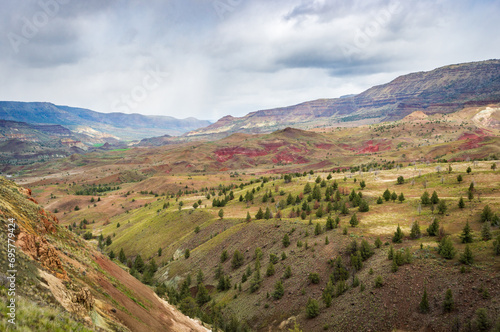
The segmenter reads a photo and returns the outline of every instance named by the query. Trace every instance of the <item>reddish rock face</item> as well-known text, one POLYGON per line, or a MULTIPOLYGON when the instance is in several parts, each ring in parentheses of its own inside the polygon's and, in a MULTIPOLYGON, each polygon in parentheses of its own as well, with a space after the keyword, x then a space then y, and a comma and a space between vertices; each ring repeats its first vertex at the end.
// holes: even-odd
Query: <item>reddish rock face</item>
POLYGON ((232 159, 234 155, 243 155, 247 156, 252 157, 264 156, 268 154, 268 152, 264 150, 251 149, 247 148, 239 147, 229 147, 227 148, 222 148, 215 151, 215 156, 216 154, 217 161, 222 162, 228 161, 228 160, 232 159))

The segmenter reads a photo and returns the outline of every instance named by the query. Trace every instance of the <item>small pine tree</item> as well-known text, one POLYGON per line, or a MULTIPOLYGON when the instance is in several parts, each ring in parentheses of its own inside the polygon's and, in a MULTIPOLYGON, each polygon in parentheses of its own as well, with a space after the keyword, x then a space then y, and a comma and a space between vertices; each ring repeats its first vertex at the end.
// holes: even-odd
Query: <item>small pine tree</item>
POLYGON ((490 329, 491 325, 490 319, 488 317, 487 309, 483 308, 479 308, 476 312, 476 317, 474 321, 475 328, 479 331, 487 331, 490 329))
POLYGON ((471 228, 468 221, 467 221, 465 226, 464 227, 461 235, 460 236, 462 243, 472 243, 473 241, 473 237, 471 228))
POLYGON ((232 268, 235 269, 236 269, 242 266, 244 262, 244 257, 242 253, 238 250, 235 250, 231 263, 232 268))
POLYGON ((109 257, 112 261, 115 257, 115 255, 112 249, 111 252, 109 253, 109 257))
POLYGON ((286 233, 283 238, 282 241, 282 243, 284 247, 288 247, 290 244, 290 240, 288 234, 286 233))
POLYGON ((473 257, 472 251, 469 246, 469 244, 468 243, 465 247, 464 253, 460 256, 460 262, 466 265, 472 265, 474 260, 473 257))
POLYGON ((287 279, 291 277, 292 275, 291 267, 289 266, 288 265, 285 269, 285 271, 283 277, 285 279, 287 279))
POLYGON ((439 223, 437 219, 434 219, 430 226, 427 228, 427 232, 429 236, 436 236, 438 234, 439 230, 439 223))
POLYGON ((266 272, 266 276, 270 277, 271 276, 275 274, 275 270, 274 265, 271 261, 268 265, 266 272))
POLYGON ((411 231, 410 234, 410 238, 412 239, 416 239, 421 237, 421 232, 419 224, 417 220, 415 220, 412 225, 411 231))
POLYGON ((460 173, 457 177, 458 184, 459 182, 460 184, 463 180, 463 178, 461 174, 460 173))
POLYGON ((394 249, 392 245, 390 245, 388 253, 388 258, 389 260, 393 260, 394 256, 394 249))
POLYGON ((352 227, 356 227, 359 223, 358 219, 356 215, 356 213, 354 213, 350 220, 350 224, 352 227))
POLYGON ((454 303, 453 296, 451 289, 448 289, 445 294, 445 299, 443 304, 443 308, 445 312, 449 312, 453 311, 454 307, 454 303))
POLYGON ((494 254, 498 256, 499 254, 500 256, 500 233, 496 238, 494 242, 493 240, 493 246, 494 254))
POLYGON ((259 209, 255 217, 258 220, 262 219, 264 216, 264 211, 263 213, 262 208, 259 208, 259 209))
POLYGON ((460 197, 459 201, 458 202, 458 207, 461 209, 465 208, 465 203, 463 197, 460 197))
POLYGON ((384 201, 389 201, 391 198, 391 194, 389 190, 387 188, 385 192, 384 190, 383 197, 386 200, 384 201))
POLYGON ((438 248, 438 252, 443 258, 447 259, 451 259, 455 256, 456 252, 450 237, 446 236, 445 235, 439 244, 438 248))
POLYGON ((329 239, 327 235, 325 238, 325 245, 328 245, 329 243, 329 239))
POLYGON ((275 285, 275 287, 272 297, 277 300, 282 298, 284 294, 284 288, 283 284, 281 280, 278 280, 275 285))
POLYGON ((391 199, 394 203, 398 198, 398 196, 395 191, 391 194, 391 199))
POLYGON ((378 275, 375 280, 375 287, 378 288, 382 287, 384 283, 383 280, 382 276, 378 275))
POLYGON ((401 229, 399 225, 398 226, 396 232, 394 234, 392 241, 395 243, 402 243, 402 242, 404 235, 404 234, 401 229))
POLYGON ((489 222, 485 222, 482 227, 481 230, 481 235, 483 240, 486 241, 490 240, 492 238, 491 227, 489 222))
POLYGON ((376 202, 378 204, 383 204, 383 200, 382 197, 379 196, 376 202))
POLYGON ((486 205, 483 209, 483 210, 480 217, 481 222, 483 222, 492 221, 493 215, 493 213, 489 205, 486 205))
POLYGON ((437 204, 439 201, 438 195, 437 195, 436 191, 434 191, 431 197, 431 203, 433 204, 437 204))
POLYGON ((367 201, 363 199, 364 200, 361 200, 358 210, 360 212, 368 212, 369 210, 369 206, 367 201))
POLYGON ((119 253, 119 257, 118 257, 120 262, 123 264, 125 264, 127 261, 126 255, 125 254, 123 248, 121 248, 119 253))
POLYGON ((405 198, 403 193, 401 192, 399 196, 398 195, 398 199, 401 203, 405 201, 405 198))
POLYGON ((375 243, 374 243, 376 248, 380 248, 382 244, 382 242, 380 238, 378 236, 376 240, 375 239, 375 243))
POLYGON ((422 205, 427 205, 431 203, 429 194, 426 190, 422 195, 421 197, 421 201, 422 205))
POLYGON ((184 255, 187 260, 190 256, 190 251, 191 250, 187 249, 186 248, 185 253, 184 255))
POLYGON ((313 299, 309 298, 309 299, 306 306, 306 316, 309 318, 314 318, 318 316, 319 314, 319 305, 317 301, 313 299))
POLYGON ((447 210, 447 206, 445 202, 446 201, 442 199, 440 200, 439 201, 439 202, 437 206, 438 212, 440 214, 445 214, 447 210))
POLYGON ((250 222, 251 221, 251 217, 248 211, 247 214, 245 221, 246 219, 246 222, 250 222))
POLYGON ((223 219, 224 213, 223 209, 220 209, 218 213, 219 218, 222 219, 223 219))
POLYGON ((428 313, 430 309, 427 292, 425 288, 424 287, 424 292, 420 303, 419 305, 419 309, 421 313, 428 313))

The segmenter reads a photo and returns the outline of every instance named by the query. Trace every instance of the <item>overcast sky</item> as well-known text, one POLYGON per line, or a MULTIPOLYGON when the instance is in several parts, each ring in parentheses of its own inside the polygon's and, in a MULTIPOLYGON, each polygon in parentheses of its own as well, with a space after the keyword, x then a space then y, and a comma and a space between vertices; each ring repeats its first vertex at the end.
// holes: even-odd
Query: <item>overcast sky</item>
POLYGON ((448 64, 500 58, 500 35, 498 25, 500 14, 500 1, 420 0, 369 1, 303 0, 162 0, 136 1, 114 0, 18 0, 0 2, 0 100, 43 101, 107 112, 141 113, 151 115, 168 115, 180 118, 192 116, 202 119, 215 120, 226 115, 241 116, 255 110, 285 106, 320 98, 332 98, 361 92, 374 85, 386 83, 402 74, 433 69, 448 64))

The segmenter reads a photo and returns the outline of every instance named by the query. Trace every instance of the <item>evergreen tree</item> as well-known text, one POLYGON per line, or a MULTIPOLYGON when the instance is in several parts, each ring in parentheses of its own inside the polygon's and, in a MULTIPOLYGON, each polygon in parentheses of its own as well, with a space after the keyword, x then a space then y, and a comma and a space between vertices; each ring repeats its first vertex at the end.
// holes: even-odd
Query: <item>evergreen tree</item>
POLYGON ((485 222, 482 227, 481 230, 482 239, 485 241, 487 241, 491 239, 492 238, 491 227, 489 222, 485 222))
POLYGON ((246 219, 246 222, 250 222, 251 221, 251 217, 248 211, 247 214, 245 221, 246 219))
POLYGON ((404 234, 401 229, 399 225, 398 226, 396 232, 394 234, 392 241, 395 243, 402 243, 402 242, 404 235, 404 234))
POLYGON ((474 321, 476 329, 479 331, 487 331, 491 328, 491 323, 488 317, 487 310, 484 308, 478 308, 476 312, 476 317, 474 321))
POLYGON ((347 207, 345 202, 343 202, 341 209, 341 213, 345 215, 349 214, 349 211, 347 207))
POLYGON ((266 276, 270 277, 271 276, 275 274, 275 270, 274 265, 271 261, 268 265, 266 272, 266 276))
POLYGON ((391 194, 391 199, 394 203, 398 198, 398 196, 395 191, 391 194))
POLYGON ((410 234, 410 238, 412 239, 416 239, 421 237, 421 232, 419 224, 417 220, 415 220, 412 225, 411 231, 410 234))
POLYGON ((356 227, 359 223, 358 219, 357 218, 356 213, 354 213, 350 220, 350 224, 352 227, 356 227))
POLYGON ((133 268, 137 271, 143 274, 145 267, 144 261, 143 261, 141 256, 139 255, 138 254, 134 261, 133 268))
POLYGON ((438 195, 437 195, 436 191, 434 191, 431 197, 431 199, 430 199, 432 204, 437 204, 439 201, 438 195))
POLYGON ((334 226, 334 221, 332 217, 330 216, 328 216, 325 227, 328 231, 329 230, 336 228, 334 226))
POLYGON ((211 298, 206 288, 203 284, 204 283, 199 283, 197 289, 196 301, 197 303, 200 307, 207 303, 211 300, 211 298))
POLYGON ((310 193, 312 189, 309 183, 306 183, 305 187, 304 185, 303 193, 306 194, 310 193))
POLYGON ((201 269, 199 269, 197 275, 197 284, 199 284, 203 283, 204 277, 203 273, 201 269))
POLYGON ((386 189, 383 194, 383 199, 384 197, 385 201, 389 201, 391 198, 391 194, 389 190, 390 189, 386 189))
POLYGON ((126 255, 125 254, 123 248, 121 248, 119 254, 119 261, 123 264, 125 264, 127 261, 126 255))
POLYGON ((372 248, 366 239, 363 239, 361 242, 360 249, 360 251, 359 249, 363 261, 364 261, 371 257, 374 253, 373 249, 372 248))
POLYGON ((419 309, 421 313, 428 313, 430 309, 427 292, 425 288, 424 287, 424 292, 420 303, 419 305, 419 309))
POLYGON ((187 249, 186 248, 185 253, 184 255, 187 260, 190 256, 190 251, 191 250, 187 249))
POLYGON ((328 245, 329 243, 329 239, 327 235, 325 238, 325 245, 328 245))
POLYGON ((309 318, 314 318, 318 316, 319 314, 319 305, 317 301, 313 299, 309 298, 309 299, 306 306, 306 316, 309 318))
POLYGON ((285 271, 283 277, 285 279, 287 279, 291 277, 292 276, 291 267, 289 266, 288 265, 285 269, 285 271))
POLYGON ((284 288, 283 284, 281 280, 278 280, 275 285, 275 288, 273 294, 273 298, 277 300, 282 298, 284 294, 284 288))
POLYGON ((231 265, 233 269, 236 269, 242 266, 244 262, 244 257, 242 253, 238 250, 235 250, 232 260, 231 265))
POLYGON ((453 311, 454 307, 454 303, 453 296, 451 289, 448 289, 445 294, 445 299, 443 304, 443 308, 445 312, 449 312, 453 311))
POLYGON ((222 219, 223 219, 224 213, 223 209, 220 209, 218 213, 219 218, 222 219))
POLYGON ((270 207, 266 207, 266 210, 264 214, 264 219, 268 220, 269 219, 271 218, 271 212, 269 208, 270 207))
POLYGON ((376 237, 378 238, 374 241, 376 242, 374 243, 376 248, 380 248, 382 244, 382 242, 380 238, 381 237, 376 237))
POLYGON ((397 184, 404 184, 404 177, 402 176, 398 176, 397 180, 397 184))
POLYGON ((263 213, 262 208, 259 208, 259 209, 255 217, 258 220, 262 219, 264 216, 264 211, 263 213))
POLYGON ((109 253, 109 257, 112 261, 115 257, 115 255, 112 249, 111 252, 109 253))
POLYGON ((351 264, 353 268, 357 271, 359 271, 362 267, 362 259, 360 251, 355 252, 357 253, 351 255, 351 264))
POLYGON ((447 206, 445 202, 446 201, 442 199, 440 200, 439 201, 439 202, 437 206, 438 212, 440 214, 445 214, 447 210, 447 206))
POLYGON ((314 234, 315 232, 315 236, 320 235, 322 232, 321 227, 319 223, 316 223, 315 229, 314 234))
POLYGON ((393 260, 394 258, 394 249, 392 245, 390 245, 388 253, 388 258, 389 260, 393 260))
POLYGON ((439 230, 439 223, 437 219, 434 219, 430 226, 427 228, 427 232, 429 236, 436 236, 439 230))
POLYGON ((469 246, 469 244, 468 243, 465 247, 464 253, 460 256, 460 262, 461 262, 466 265, 472 265, 474 260, 473 256, 472 251, 469 246))
POLYGON ((499 254, 500 256, 500 233, 496 238, 494 242, 493 241, 493 246, 494 254, 498 256, 499 254))
POLYGON ((462 243, 472 243, 473 241, 473 237, 471 228, 468 221, 467 221, 465 226, 464 227, 461 235, 460 236, 462 243))
POLYGON ((316 212, 316 216, 319 218, 321 218, 322 217, 324 212, 323 213, 323 209, 322 205, 321 205, 316 212))
POLYGON ((465 203, 463 197, 460 197, 458 204, 458 207, 461 209, 465 208, 465 203))
POLYGON ((489 205, 486 205, 483 209, 480 219, 482 223, 483 222, 492 221, 493 215, 493 213, 489 205))
POLYGON ((443 237, 443 238, 439 244, 438 248, 438 252, 443 258, 447 259, 451 259, 455 256, 456 252, 452 242, 450 238, 447 236, 445 237, 443 237))
POLYGON ((405 199, 405 198, 403 193, 401 192, 399 196, 398 195, 398 199, 401 203, 406 200, 405 199))
POLYGON ((376 202, 378 204, 383 204, 383 200, 382 197, 379 196, 376 202))
POLYGON ((431 203, 429 194, 426 190, 422 195, 421 198, 421 202, 423 205, 427 205, 431 203))
POLYGON ((228 259, 228 254, 227 250, 223 250, 220 257, 220 262, 223 263, 228 259))
POLYGON ((460 184, 463 180, 463 178, 461 174, 460 173, 457 177, 458 184, 459 182, 460 184))
POLYGON ((289 237, 287 233, 286 232, 282 240, 282 243, 284 247, 288 247, 290 245, 290 241, 289 237))
POLYGON ((362 199, 359 205, 359 212, 368 212, 369 210, 369 206, 367 201, 363 199, 363 201, 362 199))
POLYGON ((322 296, 323 302, 324 302, 326 307, 330 307, 332 302, 332 296, 334 292, 334 288, 333 284, 330 279, 330 281, 328 281, 327 285, 323 292, 322 296))

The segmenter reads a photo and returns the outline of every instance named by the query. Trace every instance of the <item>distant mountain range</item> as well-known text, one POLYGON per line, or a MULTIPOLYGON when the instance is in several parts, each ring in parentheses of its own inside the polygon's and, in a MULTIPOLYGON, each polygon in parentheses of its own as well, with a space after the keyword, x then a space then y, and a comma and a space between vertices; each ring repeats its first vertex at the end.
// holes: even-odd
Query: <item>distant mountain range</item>
POLYGON ((147 116, 139 114, 109 113, 101 113, 86 109, 55 105, 51 103, 39 102, 20 102, 4 101, 0 103, 0 119, 5 120, 21 122, 27 122, 33 124, 44 124, 61 125, 70 129, 74 132, 87 134, 92 136, 103 134, 107 137, 111 135, 122 140, 134 140, 148 137, 166 135, 180 135, 191 130, 210 125, 210 121, 200 120, 194 118, 178 119, 168 116, 147 116))
POLYGON ((357 95, 351 95, 333 99, 322 99, 306 102, 292 106, 258 111, 250 113, 242 117, 227 116, 206 127, 189 132, 184 136, 200 138, 204 136, 223 137, 236 132, 245 133, 265 133, 289 127, 307 129, 316 127, 341 125, 346 126, 353 126, 370 123, 398 120, 415 111, 422 111, 426 114, 440 113, 445 114, 457 111, 467 106, 480 106, 500 102, 500 60, 483 61, 445 66, 428 72, 419 72, 401 76, 386 84, 373 87, 357 95))

